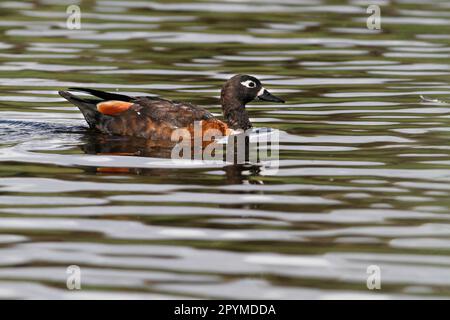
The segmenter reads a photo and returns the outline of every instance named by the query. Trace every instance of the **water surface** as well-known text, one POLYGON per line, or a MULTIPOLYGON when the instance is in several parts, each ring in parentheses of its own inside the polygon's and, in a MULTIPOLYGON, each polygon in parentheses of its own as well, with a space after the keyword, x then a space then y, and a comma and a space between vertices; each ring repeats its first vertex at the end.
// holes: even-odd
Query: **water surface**
POLYGON ((447 298, 450 294, 450 105, 444 101, 450 100, 450 5, 444 1, 376 1, 382 10, 382 31, 366 29, 366 8, 372 1, 351 0, 346 2, 301 0, 265 1, 81 1, 82 30, 66 29, 66 6, 75 1, 40 0, 0 2, 0 273, 0 298, 237 298, 298 299, 369 298, 447 298), (217 99, 222 82, 238 72, 258 76, 273 93, 286 99, 287 104, 253 103, 247 107, 255 126, 280 129, 280 169, 275 172, 255 164, 236 165, 189 162, 174 164, 160 150, 123 156, 113 155, 131 144, 118 139, 107 143, 88 133, 80 112, 56 94, 68 86, 85 86, 129 94, 149 94, 206 105, 214 114, 221 114, 217 99), (82 269, 82 291, 69 291, 66 287, 66 267, 77 264, 82 269), (382 273, 382 290, 367 290, 367 266, 378 265, 382 273))

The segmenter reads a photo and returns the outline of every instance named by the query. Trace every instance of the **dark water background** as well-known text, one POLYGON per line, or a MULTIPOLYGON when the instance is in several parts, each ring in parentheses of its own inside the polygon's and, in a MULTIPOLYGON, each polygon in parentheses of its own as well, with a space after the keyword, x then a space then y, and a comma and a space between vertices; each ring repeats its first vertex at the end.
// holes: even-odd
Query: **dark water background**
POLYGON ((450 105, 444 102, 450 98, 450 3, 446 1, 315 1, 311 0, 251 1, 81 1, 82 30, 66 29, 66 8, 76 0, 0 1, 0 298, 357 298, 448 297, 450 293, 450 105), (287 104, 253 103, 247 107, 255 126, 280 129, 280 169, 275 173, 255 165, 209 165, 193 162, 174 164, 155 153, 146 157, 96 154, 101 143, 84 131, 85 122, 78 111, 55 93, 69 86, 83 86, 127 93, 149 93, 205 105, 214 113, 221 114, 217 99, 222 82, 237 72, 257 75, 272 92, 286 99, 287 104), (66 290, 66 267, 75 264, 82 268, 82 291, 66 290), (367 5, 381 5, 382 32, 366 29, 367 5), (382 273, 382 290, 372 292, 366 288, 367 266, 378 265, 382 273), (440 101, 422 101, 421 94, 440 101))

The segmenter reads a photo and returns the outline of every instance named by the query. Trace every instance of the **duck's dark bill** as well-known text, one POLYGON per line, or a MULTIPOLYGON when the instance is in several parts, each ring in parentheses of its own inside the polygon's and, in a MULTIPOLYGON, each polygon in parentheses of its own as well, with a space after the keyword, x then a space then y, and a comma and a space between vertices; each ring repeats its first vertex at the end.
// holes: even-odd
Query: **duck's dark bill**
POLYGON ((273 95, 268 91, 264 89, 263 93, 258 96, 259 99, 265 101, 277 102, 284 103, 285 101, 273 95))

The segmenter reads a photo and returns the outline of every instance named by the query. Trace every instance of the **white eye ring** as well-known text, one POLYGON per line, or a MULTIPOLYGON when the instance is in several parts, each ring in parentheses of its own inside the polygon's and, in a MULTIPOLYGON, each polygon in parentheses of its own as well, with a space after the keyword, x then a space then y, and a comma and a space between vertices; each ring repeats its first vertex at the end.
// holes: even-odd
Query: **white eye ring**
POLYGON ((255 82, 251 80, 246 80, 248 81, 241 82, 242 85, 248 88, 254 88, 256 87, 256 83, 255 82))

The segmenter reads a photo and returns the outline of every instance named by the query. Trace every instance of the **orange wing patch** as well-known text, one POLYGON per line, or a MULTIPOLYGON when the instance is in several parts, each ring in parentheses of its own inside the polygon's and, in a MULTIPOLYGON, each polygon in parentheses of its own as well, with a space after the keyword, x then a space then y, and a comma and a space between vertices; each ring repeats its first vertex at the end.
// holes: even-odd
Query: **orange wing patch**
POLYGON ((110 116, 116 115, 128 110, 133 104, 133 103, 121 101, 106 101, 97 104, 97 110, 101 113, 107 115, 112 115, 110 116))

